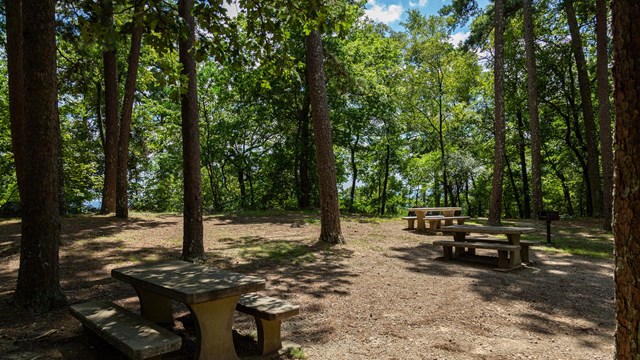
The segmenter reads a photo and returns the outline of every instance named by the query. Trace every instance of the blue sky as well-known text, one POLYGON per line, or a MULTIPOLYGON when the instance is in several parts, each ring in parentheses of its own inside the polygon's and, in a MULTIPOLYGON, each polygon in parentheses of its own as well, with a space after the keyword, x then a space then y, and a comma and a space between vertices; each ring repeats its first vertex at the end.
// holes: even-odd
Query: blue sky
MULTIPOLYGON (((425 15, 436 15, 443 6, 449 4, 451 0, 368 0, 366 7, 366 15, 371 19, 378 22, 384 23, 396 30, 402 30, 401 22, 406 19, 406 12, 415 8, 425 15)), ((468 34, 468 29, 462 28, 452 36, 453 40, 464 40, 468 34)), ((478 0, 478 5, 482 8, 488 4, 490 0, 478 0)))

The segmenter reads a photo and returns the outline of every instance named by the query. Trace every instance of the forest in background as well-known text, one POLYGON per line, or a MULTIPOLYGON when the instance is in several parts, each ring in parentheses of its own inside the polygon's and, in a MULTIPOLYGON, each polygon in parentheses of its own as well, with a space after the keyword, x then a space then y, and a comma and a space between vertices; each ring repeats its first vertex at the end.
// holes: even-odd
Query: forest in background
MULTIPOLYGON (((453 6, 443 9, 441 16, 426 17, 413 10, 399 32, 364 18, 364 2, 341 2, 336 19, 324 33, 325 68, 341 209, 348 212, 383 215, 404 213, 409 205, 462 206, 465 214, 484 217, 488 214, 494 164, 493 5, 483 8, 466 7, 462 18, 453 6), (471 36, 464 44, 452 44, 451 35, 459 22, 470 20, 471 36)), ((264 6, 259 17, 241 12, 232 18, 223 7, 196 6, 199 113, 203 202, 204 212, 256 209, 313 209, 319 206, 308 83, 306 79, 305 30, 279 20, 281 10, 264 6)), ((106 130, 103 45, 111 43, 116 54, 119 93, 123 95, 135 8, 129 1, 114 1, 113 26, 107 29, 99 20, 103 10, 92 1, 59 1, 57 12, 58 91, 62 142, 65 207, 68 212, 88 211, 87 204, 102 197, 105 168, 105 134, 106 130)), ((180 64, 177 47, 177 9, 174 4, 157 1, 144 10, 144 28, 129 143, 128 189, 130 209, 149 211, 179 211, 183 210, 180 64)), ((588 152, 584 104, 579 83, 579 65, 574 54, 565 1, 544 0, 533 2, 533 14, 542 164, 541 171, 544 209, 556 210, 567 216, 594 216, 590 189, 588 152)), ((504 75, 506 137, 502 210, 505 217, 531 217, 531 160, 527 79, 522 2, 506 2, 505 12, 504 75)), ((10 135, 6 52, 2 50, 0 68, 0 204, 19 201, 10 135)), ((590 106, 599 108, 596 81, 596 10, 593 2, 575 1, 575 12, 588 78, 590 106)))

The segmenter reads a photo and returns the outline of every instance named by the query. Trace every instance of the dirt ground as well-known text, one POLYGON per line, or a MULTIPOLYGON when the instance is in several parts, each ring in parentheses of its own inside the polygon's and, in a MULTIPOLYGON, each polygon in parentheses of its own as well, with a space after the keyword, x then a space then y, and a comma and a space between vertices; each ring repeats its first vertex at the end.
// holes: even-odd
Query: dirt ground
MULTIPOLYGON (((299 344, 308 359, 611 359, 613 355, 614 309, 613 264, 611 258, 600 259, 573 255, 542 246, 531 248, 533 264, 523 269, 509 272, 494 271, 495 265, 443 260, 441 251, 430 243, 450 237, 406 230, 403 220, 344 219, 342 229, 348 244, 329 247, 318 244, 319 222, 307 215, 284 214, 275 216, 229 217, 205 217, 205 245, 211 266, 263 277, 267 280, 266 294, 283 298, 300 306, 300 315, 283 322, 283 338, 299 344)), ((95 215, 63 219, 60 258, 61 286, 70 304, 102 299, 108 299, 134 311, 139 311, 138 300, 132 287, 110 277, 110 269, 147 261, 179 258, 182 244, 182 220, 178 215, 134 214, 128 221, 95 215)), ((78 321, 64 308, 40 316, 23 314, 8 306, 17 280, 19 225, 18 221, 0 221, 0 359, 68 359, 72 360, 121 359, 122 355, 106 345, 87 346, 78 321)), ((237 353, 241 359, 259 359, 252 339, 256 332, 252 318, 237 314, 233 329, 237 353)), ((169 359, 189 359, 193 358, 194 332, 187 308, 176 303, 174 331, 183 337, 183 349, 165 357, 169 359)), ((562 220, 553 227, 573 226, 577 237, 589 237, 599 223, 577 225, 562 220)), ((532 226, 544 232, 542 222, 518 223, 532 226)), ((291 355, 275 355, 271 359, 289 359, 291 355)))

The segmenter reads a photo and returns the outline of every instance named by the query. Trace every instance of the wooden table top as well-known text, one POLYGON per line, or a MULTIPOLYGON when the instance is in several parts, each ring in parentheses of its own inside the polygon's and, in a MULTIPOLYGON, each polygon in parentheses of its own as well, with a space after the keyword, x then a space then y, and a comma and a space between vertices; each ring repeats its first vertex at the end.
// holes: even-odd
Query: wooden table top
POLYGON ((178 260, 171 260, 154 263, 144 264, 115 269, 110 274, 115 278, 129 283, 136 287, 140 287, 178 301, 188 304, 192 304, 216 300, 222 298, 265 289, 265 280, 257 277, 245 275, 238 273, 222 270, 178 260))
POLYGON ((460 211, 463 209, 460 207, 419 207, 415 208, 409 208, 408 211, 460 211))
POLYGON ((531 233, 536 231, 536 228, 524 227, 496 226, 468 225, 450 225, 441 227, 442 231, 456 232, 473 233, 498 234, 516 234, 531 233))

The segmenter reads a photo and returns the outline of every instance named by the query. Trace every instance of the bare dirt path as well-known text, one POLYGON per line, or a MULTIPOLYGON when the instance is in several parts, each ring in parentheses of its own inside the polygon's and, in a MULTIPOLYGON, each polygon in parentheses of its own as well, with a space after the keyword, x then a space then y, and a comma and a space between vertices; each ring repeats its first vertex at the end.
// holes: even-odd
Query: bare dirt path
MULTIPOLYGON (((449 237, 409 232, 401 220, 344 219, 342 226, 348 244, 327 248, 316 243, 320 225, 307 215, 285 214, 265 217, 207 217, 205 221, 205 241, 210 265, 267 278, 267 294, 284 298, 301 306, 301 314, 283 323, 283 337, 301 345, 308 359, 607 359, 613 358, 614 304, 612 260, 579 256, 541 247, 532 249, 533 265, 521 270, 506 273, 493 270, 494 266, 442 259, 441 251, 431 245, 432 241, 449 237)), ((106 298, 133 310, 138 311, 137 297, 131 287, 110 277, 111 268, 148 261, 179 257, 182 237, 181 216, 135 214, 127 221, 107 217, 86 216, 64 219, 60 261, 62 286, 70 304, 106 298)), ((16 221, 0 221, 0 359, 122 359, 121 355, 107 346, 88 346, 82 336, 80 324, 63 309, 38 317, 18 313, 8 305, 17 278, 19 225, 16 221)), ((251 318, 239 315, 234 325, 237 351, 241 359, 258 359, 251 340, 256 331, 251 318)), ((177 319, 173 330, 185 339, 183 349, 167 358, 190 359, 193 355, 194 332, 186 308, 175 304, 177 319)), ((572 227, 577 241, 590 238, 600 222, 575 224, 561 220, 554 227, 572 227)), ((543 224, 531 223, 542 231, 543 224)), ((286 359, 286 354, 271 358, 286 359)))

